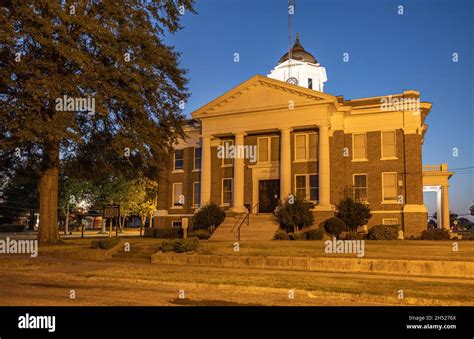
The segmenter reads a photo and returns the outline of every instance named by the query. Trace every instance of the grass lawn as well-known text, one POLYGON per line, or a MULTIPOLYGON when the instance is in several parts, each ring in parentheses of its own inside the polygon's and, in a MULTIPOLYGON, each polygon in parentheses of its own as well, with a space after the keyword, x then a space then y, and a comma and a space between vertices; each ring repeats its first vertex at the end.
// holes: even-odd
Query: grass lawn
MULTIPOLYGON (((456 241, 432 241, 410 240, 396 241, 365 241, 365 258, 392 259, 446 260, 467 261, 474 261, 474 241, 457 241, 459 252, 453 251, 453 243, 456 241)), ((257 242, 244 242, 240 243, 240 251, 234 251, 234 242, 226 242, 201 241, 199 250, 200 254, 229 255, 262 256, 314 257, 356 257, 356 254, 326 254, 324 250, 325 248, 324 241, 279 241, 257 242)))
MULTIPOLYGON (((396 241, 365 241, 365 258, 420 260, 441 260, 474 261, 474 241, 432 241, 412 240, 396 241), (458 243, 459 252, 452 251, 454 242, 458 243)), ((324 241, 277 241, 255 242, 241 242, 239 252, 234 251, 234 242, 200 241, 198 253, 208 255, 237 256, 277 256, 300 257, 356 257, 356 254, 325 254, 324 249, 324 241)), ((87 253, 101 251, 90 248, 92 239, 66 239, 62 244, 41 246, 38 255, 74 257, 77 253, 79 257, 87 257, 87 253)), ((131 246, 138 245, 146 246, 161 243, 161 239, 148 238, 124 237, 122 243, 129 242, 131 246)))

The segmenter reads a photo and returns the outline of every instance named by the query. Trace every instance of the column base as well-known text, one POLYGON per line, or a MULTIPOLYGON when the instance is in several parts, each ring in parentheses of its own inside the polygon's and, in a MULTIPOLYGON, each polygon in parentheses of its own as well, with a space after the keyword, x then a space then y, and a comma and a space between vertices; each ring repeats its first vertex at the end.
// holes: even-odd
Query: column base
POLYGON ((244 206, 234 206, 230 208, 230 211, 234 213, 244 213, 248 212, 248 209, 244 206))

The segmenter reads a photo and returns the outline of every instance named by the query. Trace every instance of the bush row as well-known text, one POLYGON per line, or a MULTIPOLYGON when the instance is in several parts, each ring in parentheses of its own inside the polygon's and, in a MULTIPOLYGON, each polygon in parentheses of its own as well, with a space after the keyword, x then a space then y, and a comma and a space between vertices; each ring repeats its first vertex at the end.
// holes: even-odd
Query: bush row
POLYGON ((98 248, 104 249, 108 249, 112 248, 117 245, 120 241, 120 238, 116 237, 111 237, 113 238, 99 239, 93 240, 91 243, 91 248, 96 249, 100 249, 98 248))
POLYGON ((180 253, 191 252, 197 250, 199 243, 199 242, 198 238, 186 238, 186 239, 164 240, 162 242, 159 249, 163 252, 173 252, 180 253))

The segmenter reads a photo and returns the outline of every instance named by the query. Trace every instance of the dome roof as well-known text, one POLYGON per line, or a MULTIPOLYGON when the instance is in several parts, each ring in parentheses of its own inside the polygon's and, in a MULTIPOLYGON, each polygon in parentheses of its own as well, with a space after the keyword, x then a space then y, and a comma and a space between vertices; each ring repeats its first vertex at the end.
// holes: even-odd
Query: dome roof
MULTIPOLYGON (((291 59, 310 63, 317 64, 318 62, 313 55, 306 51, 304 49, 299 40, 299 35, 297 32, 296 37, 296 39, 294 45, 291 50, 291 59)), ((282 63, 289 59, 289 54, 287 51, 280 59, 278 63, 282 63)))

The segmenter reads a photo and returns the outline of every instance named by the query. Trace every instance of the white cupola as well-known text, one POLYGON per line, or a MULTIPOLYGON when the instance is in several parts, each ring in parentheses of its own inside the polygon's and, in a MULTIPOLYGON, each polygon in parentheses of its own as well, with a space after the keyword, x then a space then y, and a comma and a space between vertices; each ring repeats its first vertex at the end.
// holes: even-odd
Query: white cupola
POLYGON ((269 73, 267 77, 318 91, 323 92, 324 83, 327 81, 327 77, 325 68, 321 66, 313 55, 306 51, 304 49, 299 40, 299 34, 296 34, 296 39, 294 45, 291 50, 291 58, 288 52, 283 55, 280 59, 277 66, 269 73))

